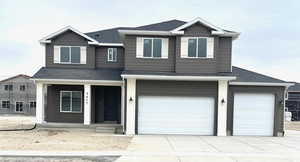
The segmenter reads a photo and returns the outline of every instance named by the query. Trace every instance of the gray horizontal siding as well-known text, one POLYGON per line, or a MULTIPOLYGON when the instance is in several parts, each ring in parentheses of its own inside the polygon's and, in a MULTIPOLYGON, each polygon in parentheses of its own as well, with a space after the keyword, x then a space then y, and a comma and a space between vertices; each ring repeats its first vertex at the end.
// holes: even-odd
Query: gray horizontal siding
POLYGON ((232 60, 232 38, 230 37, 220 37, 219 40, 219 48, 217 56, 218 56, 218 72, 231 72, 232 60))
POLYGON ((108 62, 107 59, 108 52, 108 48, 117 48, 115 47, 97 47, 96 50, 95 56, 96 68, 116 68, 123 69, 124 67, 124 49, 119 47, 117 49, 117 62, 108 62))
MULTIPOLYGON (((169 52, 168 59, 158 59, 140 58, 136 58, 136 37, 138 36, 133 36, 129 35, 131 36, 126 36, 124 41, 125 47, 125 70, 134 70, 153 71, 172 72, 174 71, 175 51, 175 38, 173 37, 169 37, 169 52)), ((145 36, 148 37, 150 36, 145 36)))
MULTIPOLYGON (((274 122, 275 120, 274 127, 274 136, 277 136, 278 131, 280 134, 284 131, 283 127, 284 123, 283 119, 284 115, 284 108, 282 104, 279 103, 284 100, 284 87, 271 87, 251 86, 229 86, 228 97, 227 122, 227 129, 228 135, 232 135, 233 129, 233 116, 234 106, 233 108, 234 102, 234 93, 261 93, 271 93, 275 95, 275 109, 274 122)), ((252 102, 256 102, 254 101, 249 101, 249 105, 252 102)))
POLYGON ((84 106, 83 97, 84 93, 83 86, 74 86, 56 85, 52 85, 47 87, 47 103, 45 115, 45 120, 48 122, 52 122, 71 123, 83 123, 83 118, 84 106), (60 112, 60 91, 63 91, 61 90, 72 91, 81 91, 82 93, 82 112, 80 113, 70 113, 60 112))
POLYGON ((77 68, 95 68, 95 47, 93 46, 89 46, 87 40, 81 36, 73 32, 69 31, 66 32, 56 37, 51 40, 51 43, 47 44, 46 44, 45 48, 46 58, 45 56, 46 67, 58 67, 77 68), (77 46, 86 46, 87 48, 87 63, 83 65, 84 64, 61 64, 57 64, 53 62, 53 57, 54 45, 77 46))

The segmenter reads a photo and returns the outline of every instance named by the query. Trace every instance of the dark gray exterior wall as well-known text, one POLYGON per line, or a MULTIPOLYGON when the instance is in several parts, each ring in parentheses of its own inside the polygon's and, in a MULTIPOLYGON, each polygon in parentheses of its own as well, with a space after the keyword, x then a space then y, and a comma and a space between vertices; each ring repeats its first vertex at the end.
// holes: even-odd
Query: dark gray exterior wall
POLYGON ((141 96, 145 95, 164 96, 195 96, 214 97, 215 101, 215 130, 214 134, 216 134, 217 128, 217 110, 218 104, 217 106, 218 94, 218 83, 216 82, 204 82, 182 81, 161 81, 141 80, 137 80, 136 87, 137 94, 136 97, 136 133, 138 134, 137 130, 138 126, 138 97, 141 96))
POLYGON ((71 123, 83 123, 84 104, 83 100, 84 90, 83 86, 71 85, 49 85, 47 88, 47 103, 45 113, 45 120, 48 122, 71 123), (82 93, 82 112, 80 113, 72 113, 60 112, 60 91, 64 91, 62 90, 69 91, 81 91, 82 93))
MULTIPOLYGON (((227 122, 227 135, 232 135, 233 131, 233 115, 234 107, 233 109, 234 101, 234 93, 256 93, 254 94, 263 93, 271 93, 275 95, 275 105, 274 110, 275 108, 274 115, 274 136, 276 136, 284 131, 283 127, 284 123, 284 104, 283 106, 284 100, 284 92, 285 88, 283 87, 272 87, 252 86, 229 86, 228 97, 227 122)), ((254 101, 249 101, 249 105, 250 103, 254 101)))
POLYGON ((46 57, 45 56, 46 67, 57 67, 76 68, 95 68, 95 46, 92 46, 88 45, 88 41, 83 37, 71 31, 66 31, 66 32, 59 35, 51 40, 51 43, 45 45, 45 49, 46 57), (53 57, 54 45, 77 46, 86 46, 87 48, 87 63, 83 65, 84 64, 57 64, 53 62, 53 57))
POLYGON ((177 36, 176 39, 176 72, 179 73, 209 73, 226 72, 230 72, 231 70, 231 42, 232 42, 231 38, 224 38, 216 36, 211 35, 211 29, 208 28, 198 23, 197 23, 185 29, 185 34, 182 36, 177 36), (191 59, 189 58, 182 58, 180 57, 181 53, 181 37, 195 37, 214 37, 214 58, 204 58, 206 59, 200 58, 191 59))
MULTIPOLYGON (((175 38, 173 37, 168 37, 169 39, 169 52, 168 59, 162 59, 142 58, 136 58, 136 38, 139 36, 130 35, 126 35, 128 36, 125 36, 124 44, 125 50, 125 70, 137 70, 148 71, 169 72, 174 72, 175 53, 175 38)), ((144 36, 147 37, 154 37, 152 36, 144 36)))
POLYGON ((123 69, 124 67, 124 48, 116 47, 96 47, 95 60, 96 68, 114 68, 123 69), (117 62, 108 62, 107 60, 108 48, 117 48, 117 62))

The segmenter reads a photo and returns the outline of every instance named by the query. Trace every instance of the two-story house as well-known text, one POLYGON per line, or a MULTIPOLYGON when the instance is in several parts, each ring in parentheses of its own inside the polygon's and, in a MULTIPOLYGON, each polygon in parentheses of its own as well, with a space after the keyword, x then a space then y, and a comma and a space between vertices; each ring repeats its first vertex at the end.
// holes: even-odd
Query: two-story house
POLYGON ((239 33, 222 29, 200 18, 197 18, 189 22, 173 20, 137 27, 121 27, 87 33, 83 33, 69 26, 58 31, 40 40, 41 44, 45 46, 46 64, 33 77, 37 85, 37 123, 41 124, 54 123, 75 123, 89 126, 95 124, 114 124, 122 127, 122 132, 129 135, 138 134, 173 134, 196 135, 216 135, 220 136, 233 135, 247 135, 280 136, 284 134, 283 122, 284 106, 284 92, 289 83, 250 71, 232 66, 232 42, 239 37, 239 33))
POLYGON ((0 81, 0 114, 18 114, 31 115, 35 115, 36 109, 36 90, 34 82, 30 80, 30 76, 20 74, 0 81))

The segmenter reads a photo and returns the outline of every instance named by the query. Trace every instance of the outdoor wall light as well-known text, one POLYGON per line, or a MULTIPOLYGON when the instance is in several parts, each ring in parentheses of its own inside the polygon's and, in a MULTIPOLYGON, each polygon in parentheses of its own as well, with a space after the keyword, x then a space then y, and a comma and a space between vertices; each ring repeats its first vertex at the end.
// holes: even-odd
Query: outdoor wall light
POLYGON ((225 102, 224 98, 223 100, 222 98, 221 103, 224 104, 225 102))
POLYGON ((284 105, 284 101, 282 100, 278 102, 280 103, 278 104, 284 105))
POLYGON ((129 102, 133 101, 132 97, 130 97, 129 101, 131 101, 129 102))

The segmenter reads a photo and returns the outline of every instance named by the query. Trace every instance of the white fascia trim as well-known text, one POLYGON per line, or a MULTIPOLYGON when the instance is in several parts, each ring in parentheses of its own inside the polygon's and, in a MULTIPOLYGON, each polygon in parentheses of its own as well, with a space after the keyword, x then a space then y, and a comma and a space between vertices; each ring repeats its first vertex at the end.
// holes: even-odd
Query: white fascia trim
POLYGON ((288 87, 294 85, 293 83, 269 83, 265 82, 267 83, 257 82, 229 82, 230 85, 243 85, 247 86, 245 85, 252 86, 283 86, 288 87))
POLYGON ((94 43, 99 43, 96 40, 88 36, 76 29, 70 26, 66 26, 68 27, 65 27, 59 30, 58 31, 51 34, 45 37, 40 40, 39 41, 39 42, 44 44, 45 43, 51 43, 51 40, 47 40, 50 39, 68 30, 70 30, 85 38, 94 43))
POLYGON ((107 80, 80 80, 64 79, 29 79, 35 81, 36 83, 53 84, 68 84, 72 85, 77 84, 84 85, 84 84, 101 85, 108 85, 117 86, 121 86, 123 85, 123 81, 107 80))
POLYGON ((156 31, 140 30, 118 30, 118 32, 122 34, 133 35, 153 35, 168 36, 173 35, 184 34, 184 32, 178 31, 180 32, 164 31, 156 31))
POLYGON ((159 75, 138 75, 122 74, 121 77, 124 78, 128 79, 129 78, 135 79, 148 80, 178 80, 185 81, 183 80, 190 81, 210 81, 227 80, 234 80, 237 78, 233 76, 177 76, 159 75))
POLYGON ((125 45, 122 43, 99 43, 95 42, 97 43, 93 42, 88 42, 88 44, 102 46, 118 46, 122 47, 125 45))

